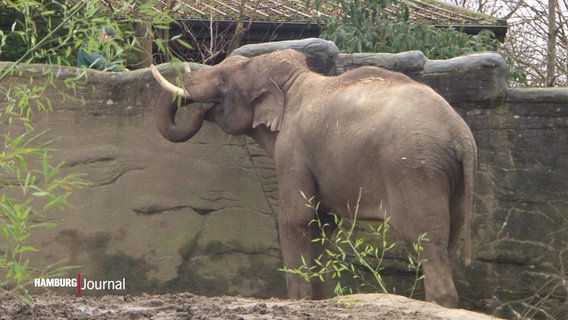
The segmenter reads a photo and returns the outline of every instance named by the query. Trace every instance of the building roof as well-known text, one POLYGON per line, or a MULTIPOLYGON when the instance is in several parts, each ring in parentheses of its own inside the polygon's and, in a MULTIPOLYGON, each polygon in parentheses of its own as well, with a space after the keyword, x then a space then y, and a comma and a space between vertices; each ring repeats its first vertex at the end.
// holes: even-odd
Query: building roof
MULTIPOLYGON (((175 19, 190 21, 207 21, 212 20, 224 22, 237 21, 241 19, 245 21, 253 21, 257 24, 275 24, 292 26, 317 24, 317 18, 329 18, 341 16, 341 7, 332 1, 322 1, 318 12, 312 7, 306 7, 306 0, 250 0, 246 1, 236 0, 159 0, 154 8, 158 11, 168 10, 175 19), (244 9, 240 9, 242 3, 244 3, 244 9)), ((504 42, 507 29, 507 21, 437 0, 399 0, 407 5, 409 12, 409 19, 416 22, 423 21, 438 27, 452 27, 469 34, 477 34, 482 30, 491 30, 499 41, 504 42)), ((389 12, 396 13, 391 9, 385 9, 389 12)))
MULTIPOLYGON (((157 10, 164 10, 164 8, 171 8, 171 12, 176 18, 189 19, 201 19, 208 20, 212 18, 216 20, 239 20, 241 13, 246 20, 252 19, 256 21, 291 22, 305 22, 318 17, 335 17, 341 13, 341 7, 331 1, 322 1, 319 11, 306 7, 306 0, 249 0, 245 2, 244 10, 240 10, 241 0, 172 0, 159 0, 157 10)), ((506 21, 437 0, 400 0, 408 6, 411 21, 426 21, 435 25, 506 25, 506 21)))

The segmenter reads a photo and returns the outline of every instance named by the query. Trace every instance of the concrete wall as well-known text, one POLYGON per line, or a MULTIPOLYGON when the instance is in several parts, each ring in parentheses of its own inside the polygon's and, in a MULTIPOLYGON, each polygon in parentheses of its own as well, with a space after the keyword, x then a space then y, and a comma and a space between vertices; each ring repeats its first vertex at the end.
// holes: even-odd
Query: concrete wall
MULTIPOLYGON (((45 265, 64 258, 81 266, 78 270, 83 276, 108 280, 127 278, 127 293, 188 291, 209 295, 236 294, 265 297, 285 295, 284 274, 278 270, 281 264, 276 225, 277 187, 273 162, 249 138, 224 135, 215 125, 206 124, 194 139, 182 144, 169 143, 157 132, 152 115, 153 102, 160 91, 147 70, 118 74, 87 71, 75 90, 65 87, 64 81, 85 71, 36 65, 20 67, 21 73, 5 83, 27 82, 32 75, 36 84, 48 79, 41 73, 27 70, 54 70, 56 88, 48 91, 55 111, 36 115, 34 122, 38 130, 47 130, 46 139, 56 138, 54 161, 64 160, 66 172, 86 172, 90 187, 73 192, 71 200, 75 208, 51 211, 47 217, 59 226, 33 236, 41 251, 33 258, 36 265, 45 265)), ((506 83, 506 64, 499 55, 492 53, 466 56, 444 61, 429 61, 419 51, 394 55, 378 54, 329 55, 335 62, 327 73, 334 74, 362 65, 377 65, 400 71, 430 85, 441 94, 462 114, 474 133, 479 148, 479 171, 476 177, 474 218, 474 264, 466 269, 457 259, 454 275, 463 307, 507 315, 514 309, 518 312, 533 312, 540 301, 548 312, 567 313, 568 215, 568 89, 510 89, 506 83)), ((175 76, 174 70, 169 70, 170 78, 175 76)))

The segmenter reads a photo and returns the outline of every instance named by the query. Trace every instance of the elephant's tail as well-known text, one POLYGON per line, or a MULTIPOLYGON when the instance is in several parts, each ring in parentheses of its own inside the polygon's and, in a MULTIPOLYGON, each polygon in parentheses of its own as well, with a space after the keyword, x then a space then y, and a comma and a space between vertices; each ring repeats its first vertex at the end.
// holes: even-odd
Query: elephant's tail
POLYGON ((462 154, 462 167, 464 178, 464 196, 465 200, 464 209, 464 233, 465 243, 464 262, 467 267, 472 263, 473 249, 472 242, 473 198, 474 176, 477 165, 477 153, 474 140, 472 139, 472 144, 468 146, 467 150, 462 154))

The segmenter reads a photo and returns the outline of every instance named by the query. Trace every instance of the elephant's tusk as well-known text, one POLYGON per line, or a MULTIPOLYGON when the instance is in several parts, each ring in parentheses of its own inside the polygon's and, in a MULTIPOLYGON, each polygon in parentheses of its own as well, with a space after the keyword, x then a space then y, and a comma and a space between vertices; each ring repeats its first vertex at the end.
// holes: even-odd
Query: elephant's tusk
POLYGON ((191 71, 189 64, 190 63, 184 63, 184 69, 185 73, 190 73, 191 71))
POLYGON ((164 89, 169 92, 173 94, 176 94, 184 98, 189 99, 190 97, 189 93, 185 90, 171 83, 163 77, 154 65, 149 66, 154 77, 161 86, 164 89))

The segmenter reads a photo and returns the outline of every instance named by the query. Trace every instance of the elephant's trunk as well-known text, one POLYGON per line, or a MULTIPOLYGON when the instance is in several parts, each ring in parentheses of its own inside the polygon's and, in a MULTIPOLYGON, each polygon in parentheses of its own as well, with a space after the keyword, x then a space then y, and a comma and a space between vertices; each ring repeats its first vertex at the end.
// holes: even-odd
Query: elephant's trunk
POLYGON ((163 93, 158 101, 158 104, 155 110, 155 116, 158 128, 163 137, 172 142, 183 142, 188 140, 194 136, 198 132, 202 125, 207 111, 212 107, 208 105, 206 106, 201 105, 193 109, 195 110, 189 122, 182 124, 176 124, 175 119, 178 108, 178 106, 171 94, 163 93))
MULTIPOLYGON (((178 87, 166 80, 160 73, 154 65, 151 65, 151 73, 163 89, 171 94, 161 94, 155 114, 159 130, 166 139, 173 142, 183 142, 188 140, 194 136, 200 129, 204 121, 206 112, 213 106, 211 105, 198 104, 194 109, 194 113, 189 122, 182 125, 176 124, 175 120, 178 108, 175 97, 182 98, 182 104, 190 103, 190 95, 185 89, 178 87)), ((185 65, 185 72, 189 74, 190 70, 188 65, 185 65)))

